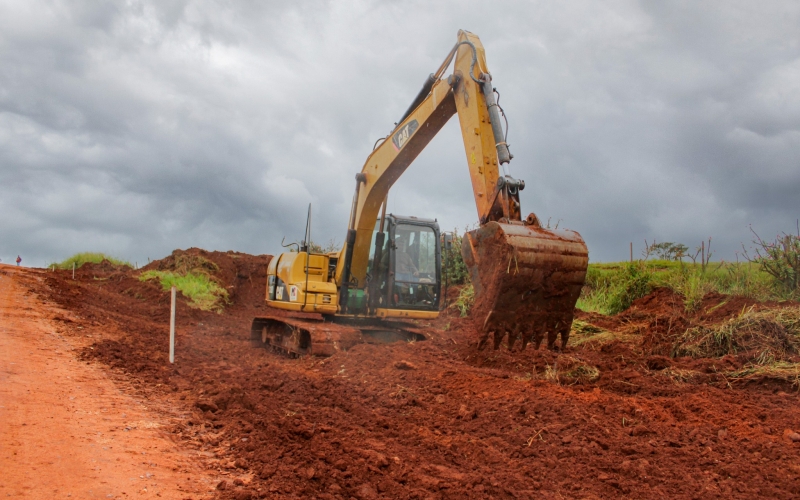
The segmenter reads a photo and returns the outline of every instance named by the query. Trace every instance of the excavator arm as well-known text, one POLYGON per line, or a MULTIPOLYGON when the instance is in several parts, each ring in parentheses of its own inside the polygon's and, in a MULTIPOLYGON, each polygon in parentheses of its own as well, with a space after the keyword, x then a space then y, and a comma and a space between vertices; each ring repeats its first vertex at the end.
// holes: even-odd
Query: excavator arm
POLYGON ((346 313, 349 289, 365 288, 371 241, 377 219, 391 187, 451 117, 457 113, 481 229, 466 234, 462 251, 476 290, 476 318, 486 341, 493 332, 496 348, 505 334, 509 332, 509 347, 519 337, 525 345, 531 338, 538 344, 546 332, 551 348, 558 332, 565 346, 572 319, 572 311, 584 280, 588 259, 586 247, 579 235, 572 231, 552 231, 541 228, 535 215, 531 214, 525 221, 521 220, 519 191, 524 188, 524 182, 500 174, 500 166, 512 159, 505 140, 483 47, 477 35, 459 30, 457 42, 437 72, 429 76, 419 94, 390 135, 370 154, 356 180, 356 187, 347 236, 336 273, 342 311, 346 313), (443 74, 454 60, 453 73, 445 78, 443 74))
MULTIPOLYGON (((391 187, 454 114, 458 113, 479 220, 486 222, 502 217, 501 201, 494 197, 499 176, 498 149, 486 101, 485 93, 479 78, 488 76, 483 46, 477 36, 460 30, 457 43, 437 73, 431 75, 425 83, 419 96, 392 133, 368 157, 357 179, 357 197, 351 218, 356 232, 350 272, 355 282, 362 283, 366 272, 372 234, 382 205, 391 187), (442 78, 442 74, 449 64, 455 56, 454 72, 449 78, 442 78)), ((501 144, 507 163, 510 159, 507 146, 501 144)), ((491 87, 490 76, 486 86, 491 87)), ((519 221, 518 209, 515 215, 519 221)))

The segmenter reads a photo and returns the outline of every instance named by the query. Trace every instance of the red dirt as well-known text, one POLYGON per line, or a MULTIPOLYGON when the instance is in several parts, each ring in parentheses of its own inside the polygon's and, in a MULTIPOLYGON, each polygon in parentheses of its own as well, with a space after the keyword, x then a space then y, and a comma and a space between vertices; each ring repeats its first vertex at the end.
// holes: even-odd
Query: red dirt
POLYGON ((3 472, 0 490, 1 497, 101 499, 125 497, 173 499, 208 498, 219 480, 197 466, 195 458, 176 448, 176 444, 161 432, 160 428, 182 419, 180 414, 172 414, 169 408, 154 409, 144 402, 125 394, 125 380, 109 380, 104 365, 93 366, 77 361, 74 355, 75 349, 91 349, 84 329, 65 338, 50 319, 55 316, 68 323, 72 321, 72 314, 42 302, 25 290, 30 286, 36 287, 43 274, 16 267, 0 265, 0 423, 0 468, 3 472))
MULTIPOLYGON (((421 324, 432 338, 425 342, 359 346, 329 358, 291 359, 249 346, 250 319, 264 314, 265 267, 270 257, 190 250, 218 264, 233 301, 222 314, 193 310, 179 300, 176 364, 167 363, 168 294, 155 284, 138 282, 137 271, 81 269, 74 282, 68 272, 47 273, 47 286, 32 286, 37 293, 74 312, 76 318, 63 323, 66 332, 91 332, 95 341, 83 351, 83 357, 108 366, 156 406, 168 405, 188 414, 171 428, 175 440, 205 453, 205 466, 226 477, 215 492, 221 498, 606 498, 615 496, 690 498, 793 498, 800 494, 800 446, 783 433, 799 429, 797 396, 788 385, 731 385, 712 371, 699 383, 681 383, 663 374, 665 367, 698 367, 695 361, 671 360, 637 344, 614 341, 599 345, 590 342, 564 352, 479 350, 473 321, 452 316, 421 324), (577 360, 599 368, 600 376, 595 382, 553 382, 541 376, 553 367, 575 364, 577 360)), ((614 319, 579 313, 582 320, 637 335, 678 331, 691 321, 718 320, 741 310, 735 300, 710 311, 705 301, 697 316, 683 314, 682 304, 665 291, 657 291, 614 319)), ((711 296, 708 305, 723 303, 711 296)))

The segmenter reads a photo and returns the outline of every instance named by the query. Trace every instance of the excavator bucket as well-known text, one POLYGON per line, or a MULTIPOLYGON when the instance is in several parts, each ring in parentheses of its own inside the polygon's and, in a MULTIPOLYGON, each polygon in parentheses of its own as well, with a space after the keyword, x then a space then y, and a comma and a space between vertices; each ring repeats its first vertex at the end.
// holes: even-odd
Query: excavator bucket
POLYGON ((567 345, 574 309, 584 283, 588 262, 588 250, 581 236, 576 231, 541 229, 535 216, 528 216, 529 225, 489 222, 478 229, 467 233, 462 242, 462 255, 471 275, 476 297, 472 314, 482 335, 478 346, 482 349, 492 337, 495 350, 499 347, 504 337, 508 333, 508 347, 512 350, 518 340, 523 350, 532 341, 536 350, 546 336, 548 349, 554 349, 556 339, 560 334, 562 350, 567 345))

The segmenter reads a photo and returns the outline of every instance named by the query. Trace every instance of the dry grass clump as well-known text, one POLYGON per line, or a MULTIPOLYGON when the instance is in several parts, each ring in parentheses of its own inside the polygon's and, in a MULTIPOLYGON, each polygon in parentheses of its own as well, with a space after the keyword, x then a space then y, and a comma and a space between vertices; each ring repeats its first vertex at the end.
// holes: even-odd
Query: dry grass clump
POLYGON ((568 356, 560 356, 553 365, 547 365, 541 377, 547 380, 564 385, 574 385, 594 382, 600 378, 600 370, 596 367, 592 366, 577 358, 568 356))
POLYGON ((691 383, 701 373, 697 371, 689 369, 683 369, 675 367, 667 367, 667 368, 658 372, 660 375, 668 378, 674 382, 679 384, 684 383, 691 383))
POLYGON ((728 375, 730 379, 742 381, 767 379, 782 380, 789 382, 796 389, 800 390, 800 364, 782 361, 777 361, 766 365, 749 364, 741 369, 728 375))
POLYGON ((220 270, 217 264, 199 255, 175 252, 173 258, 169 259, 165 259, 165 267, 158 270, 169 270, 181 275, 190 274, 201 274, 210 277, 220 270))
POLYGON ((689 356, 694 358, 709 357, 721 357, 726 355, 747 353, 752 361, 758 365, 765 365, 778 361, 787 360, 790 356, 800 354, 800 307, 794 307, 764 311, 754 311, 752 307, 736 317, 718 325, 694 327, 686 331, 673 345, 672 357, 689 356))

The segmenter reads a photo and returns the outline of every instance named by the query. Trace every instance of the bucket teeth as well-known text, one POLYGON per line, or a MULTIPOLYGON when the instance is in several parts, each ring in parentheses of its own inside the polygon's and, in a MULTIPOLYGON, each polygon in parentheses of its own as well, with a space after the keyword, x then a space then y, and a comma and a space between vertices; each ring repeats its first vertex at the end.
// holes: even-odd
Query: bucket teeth
POLYGON ((491 332, 487 331, 484 331, 480 336, 478 345, 478 349, 480 350, 484 349, 488 341, 491 332))
MULTIPOLYGON (((509 336, 508 341, 508 347, 509 351, 513 350, 515 344, 520 335, 519 328, 515 326, 509 331, 508 336, 509 336)), ((524 349, 524 344, 523 347, 524 349)))
POLYGON ((562 350, 566 347, 568 342, 571 328, 571 324, 567 326, 562 326, 562 327, 560 331, 561 342, 561 346, 562 350))
POLYGON ((521 342, 521 349, 523 352, 526 348, 531 339, 532 333, 533 332, 529 329, 524 329, 526 330, 521 330, 520 338, 521 342))
POLYGON ((505 330, 501 328, 498 328, 494 333, 494 343, 493 347, 495 350, 498 349, 505 335, 505 330))
POLYGON ((539 350, 541 344, 544 336, 544 326, 542 323, 541 325, 537 325, 534 329, 533 339, 534 349, 539 350))
POLYGON ((554 350, 555 346, 555 340, 556 342, 558 336, 558 332, 556 329, 552 328, 548 328, 547 335, 547 348, 550 350, 554 350))

